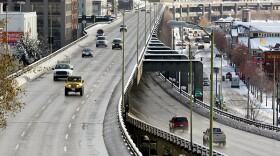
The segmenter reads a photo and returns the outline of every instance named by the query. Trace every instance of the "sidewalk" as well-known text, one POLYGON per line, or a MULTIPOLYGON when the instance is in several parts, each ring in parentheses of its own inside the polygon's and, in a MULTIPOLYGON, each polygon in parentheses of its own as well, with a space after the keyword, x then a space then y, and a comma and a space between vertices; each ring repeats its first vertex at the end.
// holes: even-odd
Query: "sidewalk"
MULTIPOLYGON (((233 75, 237 75, 234 71, 234 67, 230 66, 227 60, 221 60, 221 58, 214 58, 214 67, 221 68, 222 63, 222 68, 217 75, 217 93, 216 90, 216 73, 213 78, 214 84, 213 88, 214 90, 214 98, 216 94, 219 95, 219 88, 220 84, 222 87, 222 91, 223 99, 228 110, 228 112, 236 115, 242 117, 246 117, 248 108, 248 90, 246 85, 240 79, 240 88, 231 88, 231 82, 227 79, 221 83, 221 70, 224 77, 228 71, 233 75)), ((270 95, 267 99, 267 106, 264 94, 263 95, 263 102, 261 103, 250 91, 249 94, 249 115, 254 118, 259 122, 263 122, 268 124, 272 124, 273 113, 272 108, 272 99, 270 95)), ((204 67, 203 69, 204 74, 208 76, 210 81, 211 52, 209 48, 211 44, 205 44, 206 49, 208 49, 204 51, 194 52, 195 58, 202 58, 202 62, 204 67)), ((210 104, 210 86, 204 86, 203 90, 204 98, 204 102, 210 104)), ((178 42, 182 42, 179 34, 179 29, 174 29, 175 40, 175 44, 178 42)), ((175 46, 175 49, 188 56, 188 49, 184 49, 180 46, 175 46)), ((220 52, 215 48, 214 51, 214 56, 220 52)))

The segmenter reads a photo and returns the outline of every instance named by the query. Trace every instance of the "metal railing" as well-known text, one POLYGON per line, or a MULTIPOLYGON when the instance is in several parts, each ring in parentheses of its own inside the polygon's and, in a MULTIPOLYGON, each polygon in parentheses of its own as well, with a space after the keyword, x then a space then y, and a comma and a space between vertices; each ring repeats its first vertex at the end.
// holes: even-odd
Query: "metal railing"
MULTIPOLYGON (((209 152, 209 149, 204 146, 197 144, 193 143, 193 145, 191 146, 191 145, 190 141, 183 138, 173 133, 170 133, 166 131, 151 125, 140 120, 136 118, 129 115, 127 119, 127 121, 133 125, 134 126, 142 130, 152 134, 158 137, 168 141, 174 144, 175 144, 181 148, 183 148, 191 153, 196 155, 207 156, 209 152), (191 147, 193 148, 191 150, 191 147)), ((213 151, 213 155, 216 156, 224 156, 226 155, 215 151, 213 151)))
MULTIPOLYGON (((252 120, 237 116, 233 114, 220 110, 216 108, 214 108, 214 112, 219 114, 221 115, 237 121, 240 122, 242 122, 256 127, 268 130, 270 130, 278 132, 280 131, 280 128, 276 126, 271 125, 257 122, 252 120)), ((166 82, 170 84, 173 88, 175 90, 179 93, 180 93, 180 89, 176 85, 172 85, 173 84, 172 82, 167 79, 161 74, 160 73, 160 78, 165 79, 166 79, 166 82)), ((196 104, 197 104, 209 110, 210 108, 210 106, 202 101, 196 99, 196 104)), ((188 98, 190 98, 190 94, 186 93, 185 91, 181 90, 181 94, 188 98)))

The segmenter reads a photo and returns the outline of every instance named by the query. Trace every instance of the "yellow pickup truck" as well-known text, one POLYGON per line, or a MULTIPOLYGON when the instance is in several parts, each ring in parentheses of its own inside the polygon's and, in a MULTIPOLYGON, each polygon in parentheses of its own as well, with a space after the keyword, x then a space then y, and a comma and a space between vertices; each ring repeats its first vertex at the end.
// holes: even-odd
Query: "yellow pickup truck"
POLYGON ((84 86, 83 84, 84 80, 82 80, 81 76, 68 76, 67 81, 66 79, 65 92, 65 96, 68 96, 69 94, 69 92, 75 92, 75 93, 79 92, 81 97, 82 95, 83 97, 84 91, 84 86))

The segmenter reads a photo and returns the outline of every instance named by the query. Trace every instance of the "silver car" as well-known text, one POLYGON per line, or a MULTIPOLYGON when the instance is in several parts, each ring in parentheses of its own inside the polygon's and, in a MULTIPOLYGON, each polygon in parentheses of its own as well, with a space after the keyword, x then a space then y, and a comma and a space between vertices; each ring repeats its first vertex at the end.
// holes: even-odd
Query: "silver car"
POLYGON ((96 47, 104 46, 107 47, 108 46, 108 42, 106 36, 98 36, 96 40, 96 47))

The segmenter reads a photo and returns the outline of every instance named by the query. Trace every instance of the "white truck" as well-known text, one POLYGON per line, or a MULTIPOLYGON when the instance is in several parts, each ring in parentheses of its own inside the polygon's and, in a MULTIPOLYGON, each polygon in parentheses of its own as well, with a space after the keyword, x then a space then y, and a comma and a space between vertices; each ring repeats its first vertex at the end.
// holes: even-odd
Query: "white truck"
MULTIPOLYGON (((213 128, 213 143, 214 143, 218 144, 217 143, 221 146, 222 144, 222 146, 226 146, 226 136, 224 132, 219 128, 213 128)), ((204 132, 203 133, 203 145, 206 146, 209 144, 210 136, 210 130, 209 128, 204 132)))
POLYGON ((68 76, 72 76, 73 74, 73 65, 70 64, 70 61, 57 61, 57 63, 54 68, 51 69, 54 71, 53 74, 53 80, 55 81, 59 79, 60 78, 68 78, 68 76))

